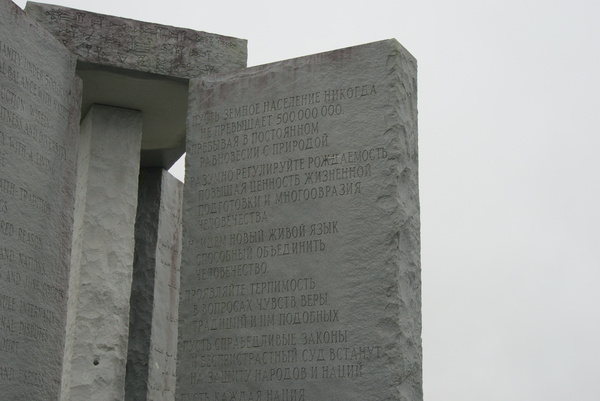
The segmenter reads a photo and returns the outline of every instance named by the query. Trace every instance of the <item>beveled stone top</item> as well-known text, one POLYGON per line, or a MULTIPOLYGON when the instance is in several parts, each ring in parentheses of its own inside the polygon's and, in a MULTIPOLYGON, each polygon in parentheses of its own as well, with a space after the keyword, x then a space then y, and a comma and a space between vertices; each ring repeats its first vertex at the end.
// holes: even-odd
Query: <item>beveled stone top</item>
POLYGON ((26 8, 27 13, 39 22, 55 36, 82 61, 90 63, 181 78, 195 78, 208 73, 219 73, 246 67, 247 47, 246 40, 203 32, 100 14, 53 5, 28 2, 26 8))

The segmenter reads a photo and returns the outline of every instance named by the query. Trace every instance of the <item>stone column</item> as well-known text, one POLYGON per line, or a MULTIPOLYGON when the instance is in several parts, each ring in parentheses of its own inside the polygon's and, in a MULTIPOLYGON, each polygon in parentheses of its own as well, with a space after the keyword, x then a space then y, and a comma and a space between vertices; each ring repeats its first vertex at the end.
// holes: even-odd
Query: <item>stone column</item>
POLYGON ((134 226, 137 206, 142 120, 140 111, 93 105, 82 123, 76 195, 75 222, 67 324, 67 337, 63 375, 62 401, 123 400, 129 319, 129 305, 132 277, 134 246, 134 226))
POLYGON ((135 229, 135 252, 130 307, 130 324, 125 391, 125 401, 140 401, 151 400, 174 401, 177 340, 177 320, 179 297, 179 272, 181 248, 181 207, 183 191, 183 184, 162 168, 144 168, 140 173, 137 215, 135 229))

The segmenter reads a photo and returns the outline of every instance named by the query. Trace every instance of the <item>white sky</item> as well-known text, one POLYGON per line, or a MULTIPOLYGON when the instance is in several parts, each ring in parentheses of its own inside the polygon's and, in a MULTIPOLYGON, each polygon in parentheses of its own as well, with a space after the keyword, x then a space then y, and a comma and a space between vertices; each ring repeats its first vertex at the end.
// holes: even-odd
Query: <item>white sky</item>
POLYGON ((600 392, 600 260, 600 131, 597 119, 600 115, 600 1, 542 1, 414 1, 392 0, 346 1, 198 0, 94 0, 54 1, 64 6, 249 39, 249 66, 395 37, 416 57, 419 63, 419 127, 422 242, 424 387, 426 401, 565 401, 598 401, 600 392))

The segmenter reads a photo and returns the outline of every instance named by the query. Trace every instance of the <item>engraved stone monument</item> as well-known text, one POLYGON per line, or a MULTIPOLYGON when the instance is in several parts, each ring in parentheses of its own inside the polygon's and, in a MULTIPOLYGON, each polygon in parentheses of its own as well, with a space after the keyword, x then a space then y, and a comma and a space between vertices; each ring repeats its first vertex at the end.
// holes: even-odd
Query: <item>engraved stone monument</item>
POLYGON ((0 0, 0 398, 9 400, 54 401, 108 400, 219 401, 422 400, 419 201, 418 192, 416 60, 393 39, 246 69, 246 40, 39 3, 28 3, 25 12, 8 0, 0 0), (186 151, 186 185, 165 171, 186 151))
POLYGON ((186 189, 184 195, 184 244, 181 281, 177 400, 421 400, 420 290, 416 62, 394 39, 202 78, 191 81, 187 141, 186 189))
MULTIPOLYGON (((229 71, 245 67, 246 45, 244 40, 37 3, 28 3, 26 11, 77 56, 77 73, 83 80, 81 143, 90 145, 79 150, 77 198, 83 198, 83 207, 75 209, 75 235, 71 273, 69 314, 62 382, 62 400, 83 400, 100 394, 118 399, 140 399, 142 393, 151 399, 160 394, 169 400, 173 392, 171 383, 176 345, 176 305, 168 288, 169 280, 162 278, 162 270, 172 270, 157 254, 153 257, 144 251, 149 244, 167 244, 169 249, 178 248, 179 237, 159 241, 147 230, 135 230, 136 208, 149 212, 145 205, 155 201, 153 193, 148 191, 144 180, 138 194, 138 173, 140 168, 168 168, 184 153, 188 79, 210 72, 229 71), (169 305, 171 319, 167 324, 159 306, 169 305), (134 241, 138 257, 147 262, 134 268, 134 241), (159 354, 167 352, 172 356, 158 362, 159 354), (152 285, 156 291, 142 288, 152 285), (154 380, 164 375, 165 380, 154 380)), ((154 214, 156 227, 160 227, 163 214, 154 214)), ((158 200, 167 202, 172 195, 165 194, 158 200)))
POLYGON ((168 169, 184 152, 188 79, 208 73, 245 68, 246 44, 244 40, 36 3, 27 3, 27 14, 9 1, 1 0, 0 27, 0 87, 2 91, 1 161, 3 238, 0 271, 2 281, 0 290, 6 305, 2 317, 3 348, 0 381, 3 396, 16 399, 46 400, 117 399, 173 398, 175 372, 180 231, 179 205, 182 190, 165 176, 158 195, 147 188, 149 180, 143 180, 138 194, 138 173, 141 169, 168 169), (156 220, 147 224, 156 230, 134 230, 136 208, 156 220), (134 268, 134 252, 143 263, 134 268), (160 212, 154 213, 152 202, 160 204, 160 212), (133 362, 126 370, 126 360, 133 362))
POLYGON ((0 0, 0 390, 1 398, 7 400, 58 400, 60 389, 65 331, 75 185, 81 90, 81 84, 75 75, 75 57, 39 25, 30 20, 21 9, 8 0, 0 0))

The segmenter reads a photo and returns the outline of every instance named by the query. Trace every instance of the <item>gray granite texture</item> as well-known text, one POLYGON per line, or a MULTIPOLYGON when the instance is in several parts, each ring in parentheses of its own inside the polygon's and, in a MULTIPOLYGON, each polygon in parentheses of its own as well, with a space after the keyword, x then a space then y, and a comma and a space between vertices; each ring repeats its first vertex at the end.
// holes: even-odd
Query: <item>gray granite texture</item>
POLYGON ((394 39, 193 80, 190 85, 185 190, 183 212, 184 245, 181 275, 177 400, 269 399, 319 401, 422 400, 422 380, 419 201, 418 192, 416 60, 394 39))
POLYGON ((173 401, 175 392, 177 339, 177 316, 181 246, 181 208, 183 189, 183 184, 164 170, 157 168, 141 170, 140 175, 137 213, 135 231, 136 242, 133 277, 130 306, 130 320, 125 400, 138 401, 150 400, 173 401))
POLYGON ((65 331, 75 183, 75 170, 80 109, 81 83, 75 75, 76 60, 65 47, 9 0, 0 0, 0 399, 7 400, 55 401, 59 399, 65 331))
POLYGON ((185 152, 185 143, 188 79, 212 73, 232 71, 246 67, 247 49, 246 40, 185 29, 133 20, 52 5, 28 2, 26 8, 27 13, 38 21, 76 55, 78 60, 77 73, 84 82, 82 105, 82 116, 86 115, 92 104, 101 104, 143 111, 143 128, 141 162, 143 167, 161 167, 167 169, 185 152))
POLYGON ((63 44, 76 55, 80 61, 90 63, 181 78, 193 78, 209 73, 224 72, 222 66, 238 65, 238 69, 246 66, 246 44, 245 40, 186 29, 111 16, 42 3, 27 2, 26 12, 39 22, 60 39, 63 44))
POLYGON ((129 324, 129 303, 131 290, 134 248, 134 226, 137 206, 139 162, 141 134, 141 116, 139 111, 94 105, 81 124, 81 142, 77 181, 77 208, 75 212, 75 230, 77 234, 73 243, 72 273, 69 285, 69 312, 61 400, 78 401, 85 400, 92 401, 123 400, 129 324))

